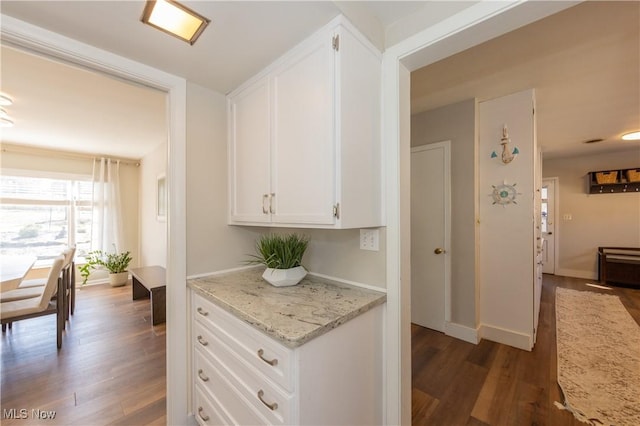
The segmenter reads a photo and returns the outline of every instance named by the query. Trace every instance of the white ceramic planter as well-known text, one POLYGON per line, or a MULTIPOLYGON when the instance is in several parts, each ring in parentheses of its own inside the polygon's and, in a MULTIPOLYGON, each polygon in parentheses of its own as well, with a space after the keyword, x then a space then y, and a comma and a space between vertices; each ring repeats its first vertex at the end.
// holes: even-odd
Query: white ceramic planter
POLYGON ((128 271, 124 271, 126 272, 116 273, 110 273, 109 276, 109 281, 111 286, 114 287, 122 286, 126 284, 128 279, 128 271))
POLYGON ((308 274, 304 267, 298 265, 298 267, 287 269, 281 269, 267 268, 262 275, 263 279, 272 285, 278 287, 292 286, 297 284, 308 274))

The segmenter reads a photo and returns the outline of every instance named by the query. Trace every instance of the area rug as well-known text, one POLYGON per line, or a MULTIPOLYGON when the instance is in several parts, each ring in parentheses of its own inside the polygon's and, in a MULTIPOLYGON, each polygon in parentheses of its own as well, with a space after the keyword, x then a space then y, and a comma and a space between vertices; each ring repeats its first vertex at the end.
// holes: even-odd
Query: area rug
POLYGON ((584 291, 578 291, 561 288, 556 288, 556 317, 558 381, 564 396, 564 405, 556 402, 557 406, 571 411, 578 420, 594 425, 640 425, 640 328, 616 296, 584 291))

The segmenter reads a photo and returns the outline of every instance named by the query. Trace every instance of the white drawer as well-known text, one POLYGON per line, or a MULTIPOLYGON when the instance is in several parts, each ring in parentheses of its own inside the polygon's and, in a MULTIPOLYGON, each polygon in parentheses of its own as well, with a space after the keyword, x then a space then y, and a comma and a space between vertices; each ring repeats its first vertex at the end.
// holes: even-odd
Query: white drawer
POLYGON ((288 392, 295 392, 293 376, 293 351, 245 323, 194 292, 194 315, 197 321, 202 324, 224 343, 238 356, 245 360, 288 392))
POLYGON ((195 407, 195 417, 199 425, 206 425, 225 426, 231 424, 227 417, 223 414, 224 410, 217 404, 215 398, 200 386, 196 384, 195 407))
POLYGON ((221 411, 227 416, 230 424, 243 425, 282 425, 291 423, 291 398, 276 390, 265 382, 259 387, 245 381, 255 381, 256 377, 250 378, 252 370, 241 369, 238 371, 232 370, 238 366, 228 366, 223 363, 219 359, 196 349, 196 387, 200 386, 208 391, 214 401, 218 401, 219 407, 223 407, 221 411), (277 403, 270 408, 265 405, 268 403, 277 403), (240 373, 241 378, 235 373, 240 373))
POLYGON ((286 392, 236 355, 219 339, 200 324, 196 323, 195 328, 196 333, 201 336, 200 341, 196 343, 195 380, 215 394, 218 390, 215 383, 210 377, 209 370, 214 370, 224 377, 235 389, 249 405, 267 419, 269 424, 291 424, 294 396, 286 392))

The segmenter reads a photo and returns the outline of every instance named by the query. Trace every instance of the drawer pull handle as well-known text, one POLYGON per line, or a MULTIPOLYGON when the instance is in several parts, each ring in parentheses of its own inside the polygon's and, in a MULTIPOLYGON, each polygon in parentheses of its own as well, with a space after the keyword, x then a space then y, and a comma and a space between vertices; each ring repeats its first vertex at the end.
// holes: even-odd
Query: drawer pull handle
POLYGON ((260 359, 264 361, 266 363, 272 366, 276 366, 278 363, 278 359, 276 358, 269 360, 265 358, 264 357, 264 351, 263 349, 259 349, 257 353, 260 359))
POLYGON ((201 335, 198 335, 197 338, 198 342, 203 346, 207 346, 208 344, 208 342, 207 341, 203 339, 201 335))
POLYGON ((198 409, 198 414, 202 420, 206 422, 207 421, 211 418, 205 414, 204 416, 203 414, 203 410, 204 410, 202 406, 201 405, 198 409))
POLYGON ((274 402, 271 404, 267 403, 263 398, 264 394, 263 390, 259 390, 257 395, 261 402, 272 411, 274 411, 278 408, 278 404, 275 402, 274 402))
POLYGON ((203 374, 203 370, 201 369, 198 370, 198 375, 200 379, 204 382, 207 382, 209 379, 210 378, 203 374))
POLYGON ((197 310, 197 312, 203 316, 208 316, 208 312, 203 310, 201 307, 198 307, 197 310))

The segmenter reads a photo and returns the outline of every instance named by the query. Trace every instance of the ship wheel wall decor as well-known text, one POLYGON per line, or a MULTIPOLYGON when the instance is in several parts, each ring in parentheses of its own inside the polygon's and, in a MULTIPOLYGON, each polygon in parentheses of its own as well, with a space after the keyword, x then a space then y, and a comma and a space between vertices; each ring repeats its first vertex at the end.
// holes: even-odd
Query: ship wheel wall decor
POLYGON ((489 194, 493 199, 493 204, 505 206, 509 204, 517 204, 516 199, 517 196, 522 194, 517 192, 516 183, 512 184, 508 184, 505 182, 502 184, 496 185, 492 185, 493 190, 491 194, 489 194))

